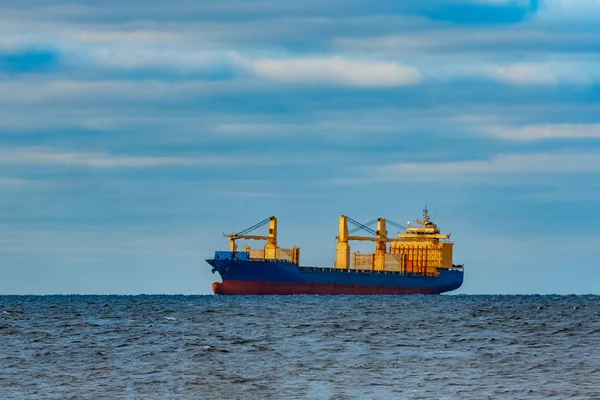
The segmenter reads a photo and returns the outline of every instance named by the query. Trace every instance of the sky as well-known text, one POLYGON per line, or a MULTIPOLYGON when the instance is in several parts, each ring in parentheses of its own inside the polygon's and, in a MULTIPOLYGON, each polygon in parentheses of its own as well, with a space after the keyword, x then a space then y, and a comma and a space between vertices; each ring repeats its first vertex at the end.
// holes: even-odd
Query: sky
POLYGON ((229 246, 222 233, 239 231, 274 214, 279 219, 279 242, 282 247, 300 246, 303 265, 331 266, 340 214, 365 222, 382 216, 401 223, 415 220, 427 204, 438 227, 455 241, 454 262, 465 265, 465 284, 456 294, 600 294, 600 34, 600 0, 441 0, 400 2, 390 0, 220 1, 172 0, 168 2, 128 1, 0 0, 0 294, 70 294, 211 293, 211 282, 218 280, 204 260, 229 246))

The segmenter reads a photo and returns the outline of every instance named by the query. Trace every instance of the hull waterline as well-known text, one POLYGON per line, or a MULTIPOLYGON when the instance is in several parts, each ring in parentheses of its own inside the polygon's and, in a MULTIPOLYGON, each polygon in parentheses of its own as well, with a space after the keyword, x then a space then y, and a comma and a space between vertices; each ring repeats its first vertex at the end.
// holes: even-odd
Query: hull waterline
POLYGON ((404 294, 437 294, 455 290, 463 284, 463 274, 462 269, 450 270, 442 270, 438 276, 426 276, 414 274, 371 271, 342 270, 330 268, 308 267, 302 267, 292 263, 279 261, 244 261, 211 259, 206 261, 213 266, 213 272, 219 273, 223 282, 215 282, 212 287, 215 294, 228 295, 281 295, 304 294, 331 294, 366 295, 387 294, 391 295, 404 294))

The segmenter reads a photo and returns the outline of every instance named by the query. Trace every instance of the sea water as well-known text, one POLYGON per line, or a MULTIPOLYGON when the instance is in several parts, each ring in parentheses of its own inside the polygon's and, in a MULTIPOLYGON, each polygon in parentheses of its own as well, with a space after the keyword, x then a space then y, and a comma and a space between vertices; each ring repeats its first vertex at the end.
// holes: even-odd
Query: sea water
POLYGON ((286 399, 532 399, 600 398, 600 296, 413 296, 232 296, 0 296, 0 399, 48 398, 53 399, 103 398, 286 399))

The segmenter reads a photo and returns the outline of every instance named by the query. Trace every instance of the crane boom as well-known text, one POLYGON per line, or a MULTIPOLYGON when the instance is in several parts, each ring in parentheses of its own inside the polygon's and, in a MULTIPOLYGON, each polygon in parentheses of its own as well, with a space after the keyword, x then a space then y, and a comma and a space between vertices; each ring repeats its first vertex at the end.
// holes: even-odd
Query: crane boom
MULTIPOLYGON (((359 229, 361 229, 371 234, 376 235, 377 235, 376 231, 365 225, 349 217, 346 217, 348 222, 349 222, 355 225, 358 229, 354 229, 353 232, 354 232, 359 229)), ((370 221, 369 223, 366 224, 370 224, 370 221)))
POLYGON ((238 234, 234 235, 226 236, 231 240, 245 239, 250 240, 269 240, 270 238, 269 236, 265 236, 247 235, 241 235, 238 234))
POLYGON ((267 218, 262 221, 261 221, 250 227, 235 234, 233 235, 243 235, 250 232, 255 230, 267 224, 273 217, 269 218, 267 218))
POLYGON ((234 253, 237 249, 237 245, 236 240, 240 239, 259 240, 266 240, 265 253, 266 258, 274 259, 276 257, 277 247, 277 217, 272 216, 242 231, 228 235, 223 235, 230 240, 230 251, 234 253), (269 227, 268 236, 254 235, 247 235, 247 233, 251 232, 267 224, 265 223, 269 223, 269 227))

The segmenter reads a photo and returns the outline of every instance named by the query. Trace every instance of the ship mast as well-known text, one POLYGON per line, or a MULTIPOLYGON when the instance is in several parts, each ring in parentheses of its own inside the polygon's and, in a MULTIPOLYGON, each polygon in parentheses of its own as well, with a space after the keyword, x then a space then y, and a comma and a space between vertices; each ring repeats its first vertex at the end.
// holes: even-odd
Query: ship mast
POLYGON ((426 205, 425 208, 423 210, 423 219, 422 221, 416 220, 417 224, 423 225, 424 227, 429 224, 430 224, 430 217, 431 217, 428 209, 426 205))

